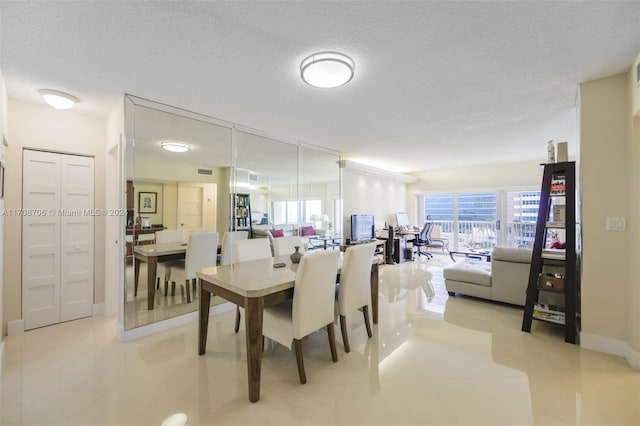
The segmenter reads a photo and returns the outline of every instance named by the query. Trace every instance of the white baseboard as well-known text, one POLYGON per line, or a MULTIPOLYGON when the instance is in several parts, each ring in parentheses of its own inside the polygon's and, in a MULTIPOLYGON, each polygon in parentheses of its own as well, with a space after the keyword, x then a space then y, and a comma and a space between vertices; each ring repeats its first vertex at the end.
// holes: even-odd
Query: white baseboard
POLYGON ((105 304, 103 303, 99 304, 94 304, 92 307, 92 316, 96 317, 97 316, 104 316, 105 314, 105 304))
MULTIPOLYGON (((128 330, 120 329, 120 339, 122 342, 126 342, 134 340, 184 325, 189 323, 198 321, 199 313, 200 312, 196 311, 165 320, 128 330)), ((210 306, 209 315, 213 315, 235 309, 235 305, 230 303, 224 303, 211 307, 210 306)))
POLYGON ((18 320, 10 321, 9 321, 7 325, 8 326, 7 333, 8 336, 16 335, 17 334, 24 333, 25 329, 25 324, 23 319, 18 320))
POLYGON ((580 334, 580 346, 583 348, 618 356, 625 358, 631 367, 635 369, 640 369, 640 352, 634 351, 627 341, 620 340, 588 333, 582 332, 580 334))

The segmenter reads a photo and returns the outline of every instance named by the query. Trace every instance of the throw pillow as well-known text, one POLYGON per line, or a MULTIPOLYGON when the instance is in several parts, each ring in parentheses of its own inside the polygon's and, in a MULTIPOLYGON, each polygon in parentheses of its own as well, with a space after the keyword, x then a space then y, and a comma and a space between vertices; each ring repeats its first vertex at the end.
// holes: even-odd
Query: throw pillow
POLYGON ((271 235, 275 238, 280 237, 284 237, 284 230, 282 229, 271 229, 270 231, 271 235))
POLYGON ((313 226, 302 226, 301 229, 301 236, 310 236, 317 235, 313 226))

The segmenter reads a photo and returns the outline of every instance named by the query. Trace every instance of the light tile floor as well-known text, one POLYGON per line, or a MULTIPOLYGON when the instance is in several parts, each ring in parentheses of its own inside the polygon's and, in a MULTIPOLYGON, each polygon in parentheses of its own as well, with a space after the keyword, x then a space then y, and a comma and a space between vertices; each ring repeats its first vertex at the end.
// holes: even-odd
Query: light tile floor
POLYGON ((187 412, 190 425, 529 425, 640 425, 640 371, 630 369, 625 360, 564 343, 559 328, 536 322, 531 334, 521 332, 522 309, 465 297, 447 297, 442 278, 442 266, 449 262, 448 257, 436 256, 434 260, 410 262, 381 268, 380 323, 373 327, 374 337, 367 340, 361 315, 354 315, 350 328, 352 352, 346 355, 339 343, 339 363, 332 364, 325 332, 317 332, 305 340, 304 347, 308 384, 299 385, 294 354, 281 346, 268 344, 263 359, 261 400, 253 405, 248 401, 244 341, 244 332, 233 333, 234 311, 211 317, 206 355, 197 356, 197 323, 127 343, 118 342, 115 319, 102 317, 85 319, 26 332, 6 339, 1 387, 2 412, 0 418, 1 425, 159 425, 169 413, 187 412))

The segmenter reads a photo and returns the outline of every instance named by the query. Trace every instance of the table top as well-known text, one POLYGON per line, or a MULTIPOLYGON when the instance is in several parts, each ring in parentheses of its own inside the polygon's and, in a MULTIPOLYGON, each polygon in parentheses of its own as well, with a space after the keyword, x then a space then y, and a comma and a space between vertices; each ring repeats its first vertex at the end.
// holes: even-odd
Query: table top
MULTIPOLYGON (((210 282, 244 297, 261 297, 294 287, 298 264, 293 264, 288 256, 276 257, 205 268, 197 272, 196 276, 205 281, 210 282), (273 263, 285 263, 285 267, 275 268, 273 263)), ((381 263, 379 256, 373 256, 372 265, 381 263)), ((343 253, 340 252, 339 269, 339 273, 343 259, 343 253)))
POLYGON ((187 244, 185 243, 170 243, 166 244, 153 244, 134 246, 134 253, 147 257, 162 256, 166 255, 184 253, 186 252, 187 244))

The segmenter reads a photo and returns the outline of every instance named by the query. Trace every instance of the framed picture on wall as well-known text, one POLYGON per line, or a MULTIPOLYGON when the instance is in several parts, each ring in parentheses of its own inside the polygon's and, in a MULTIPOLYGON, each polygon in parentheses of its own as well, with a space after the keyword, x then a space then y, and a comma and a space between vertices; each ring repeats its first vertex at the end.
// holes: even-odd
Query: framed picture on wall
POLYGON ((140 214, 147 213, 157 213, 157 192, 139 192, 138 207, 138 211, 140 214))

